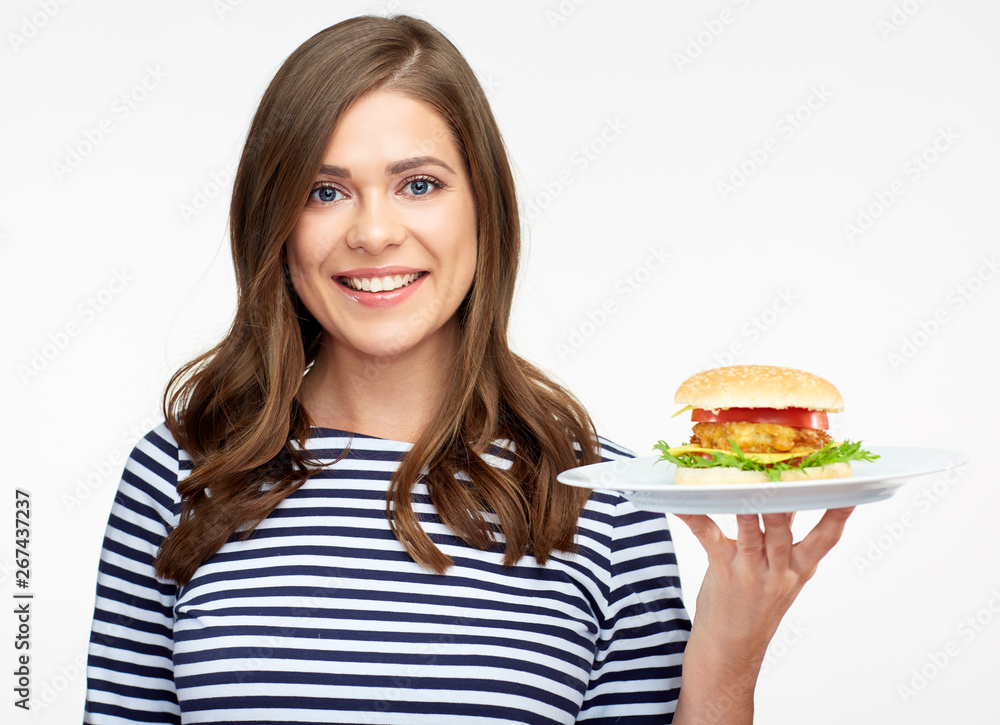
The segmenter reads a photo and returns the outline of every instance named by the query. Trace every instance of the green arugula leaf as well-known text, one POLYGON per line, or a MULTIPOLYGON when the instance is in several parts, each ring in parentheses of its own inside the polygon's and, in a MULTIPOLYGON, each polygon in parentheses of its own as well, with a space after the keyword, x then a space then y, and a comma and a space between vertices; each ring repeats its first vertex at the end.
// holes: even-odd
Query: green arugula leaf
POLYGON ((801 459, 800 463, 792 465, 786 462, 779 462, 771 464, 758 462, 746 457, 737 444, 730 438, 732 453, 722 452, 711 452, 711 458, 705 458, 703 454, 689 453, 674 455, 669 453, 670 446, 662 440, 653 447, 662 453, 660 460, 665 460, 679 467, 692 468, 731 467, 741 470, 758 471, 766 473, 770 481, 780 481, 781 472, 853 461, 872 461, 880 457, 861 448, 861 442, 846 441, 838 445, 831 443, 801 459))

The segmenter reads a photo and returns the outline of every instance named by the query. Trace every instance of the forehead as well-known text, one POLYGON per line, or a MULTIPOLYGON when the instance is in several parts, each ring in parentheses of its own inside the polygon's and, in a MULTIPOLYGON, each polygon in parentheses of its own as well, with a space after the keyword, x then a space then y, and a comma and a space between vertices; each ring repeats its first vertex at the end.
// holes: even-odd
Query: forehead
POLYGON ((361 97, 350 106, 338 123, 326 147, 324 162, 352 168, 372 164, 382 166, 388 161, 397 161, 419 156, 437 156, 452 164, 461 164, 462 157, 446 121, 428 104, 397 92, 377 91, 361 97))

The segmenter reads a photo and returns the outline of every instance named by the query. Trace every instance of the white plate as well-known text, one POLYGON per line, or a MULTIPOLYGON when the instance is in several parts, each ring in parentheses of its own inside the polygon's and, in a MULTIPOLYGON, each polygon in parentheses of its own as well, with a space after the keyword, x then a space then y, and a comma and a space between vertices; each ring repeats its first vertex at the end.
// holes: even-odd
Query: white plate
POLYGON ((796 482, 773 482, 754 484, 703 485, 675 485, 673 479, 675 466, 654 456, 594 464, 564 471, 556 478, 563 483, 581 487, 622 491, 639 508, 652 511, 695 514, 762 513, 845 507, 890 498, 907 480, 963 466, 970 460, 965 454, 952 450, 901 447, 868 447, 869 451, 881 457, 873 462, 852 462, 854 477, 796 482))

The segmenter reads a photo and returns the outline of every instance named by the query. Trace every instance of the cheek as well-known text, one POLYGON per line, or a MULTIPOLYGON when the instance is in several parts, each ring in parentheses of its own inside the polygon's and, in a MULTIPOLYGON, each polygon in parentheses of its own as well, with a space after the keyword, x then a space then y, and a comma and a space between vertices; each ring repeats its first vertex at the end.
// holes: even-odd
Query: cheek
POLYGON ((468 213, 466 229, 465 235, 467 240, 465 243, 466 253, 470 267, 470 275, 473 277, 477 268, 479 247, 478 228, 478 220, 474 205, 472 205, 468 213))
POLYGON ((296 290, 301 289, 304 265, 302 257, 302 252, 294 234, 286 243, 286 259, 290 277, 296 290))
POLYGON ((478 241, 474 237, 473 240, 469 246, 470 249, 467 253, 467 258, 469 282, 470 286, 475 276, 478 262, 478 241))
POLYGON ((451 252, 458 258, 464 260, 464 264, 471 264, 474 270, 478 251, 478 220, 475 205, 471 198, 467 198, 444 222, 450 233, 452 247, 451 252))
POLYGON ((444 262, 450 266, 454 281, 461 287, 463 293, 471 283, 476 270, 478 251, 478 243, 475 222, 469 223, 463 220, 457 223, 455 215, 451 215, 445 218, 445 223, 438 227, 436 238, 443 241, 435 254, 444 262))
POLYGON ((303 254, 303 250, 289 240, 286 247, 289 275, 294 293, 311 309, 310 303, 315 296, 315 290, 316 266, 303 254))
POLYGON ((325 250, 316 229, 311 229, 309 225, 301 221, 296 226, 286 244, 286 252, 290 274, 296 284, 304 282, 309 274, 318 270, 325 256, 325 250))
POLYGON ((457 261, 457 265, 454 280, 455 287, 453 293, 460 299, 464 299, 469 293, 474 283, 476 277, 478 257, 478 244, 476 238, 464 238, 454 252, 454 257, 457 261))

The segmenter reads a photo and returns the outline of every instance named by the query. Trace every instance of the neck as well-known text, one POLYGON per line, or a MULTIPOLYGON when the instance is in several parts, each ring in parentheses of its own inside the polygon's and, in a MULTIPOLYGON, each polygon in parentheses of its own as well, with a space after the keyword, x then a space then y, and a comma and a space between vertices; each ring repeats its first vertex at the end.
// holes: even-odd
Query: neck
POLYGON ((435 337, 434 344, 418 345, 399 354, 370 355, 338 343, 325 335, 315 362, 303 380, 300 398, 314 425, 399 441, 414 442, 431 424, 447 392, 459 350, 459 329, 457 319, 452 319, 435 337))

